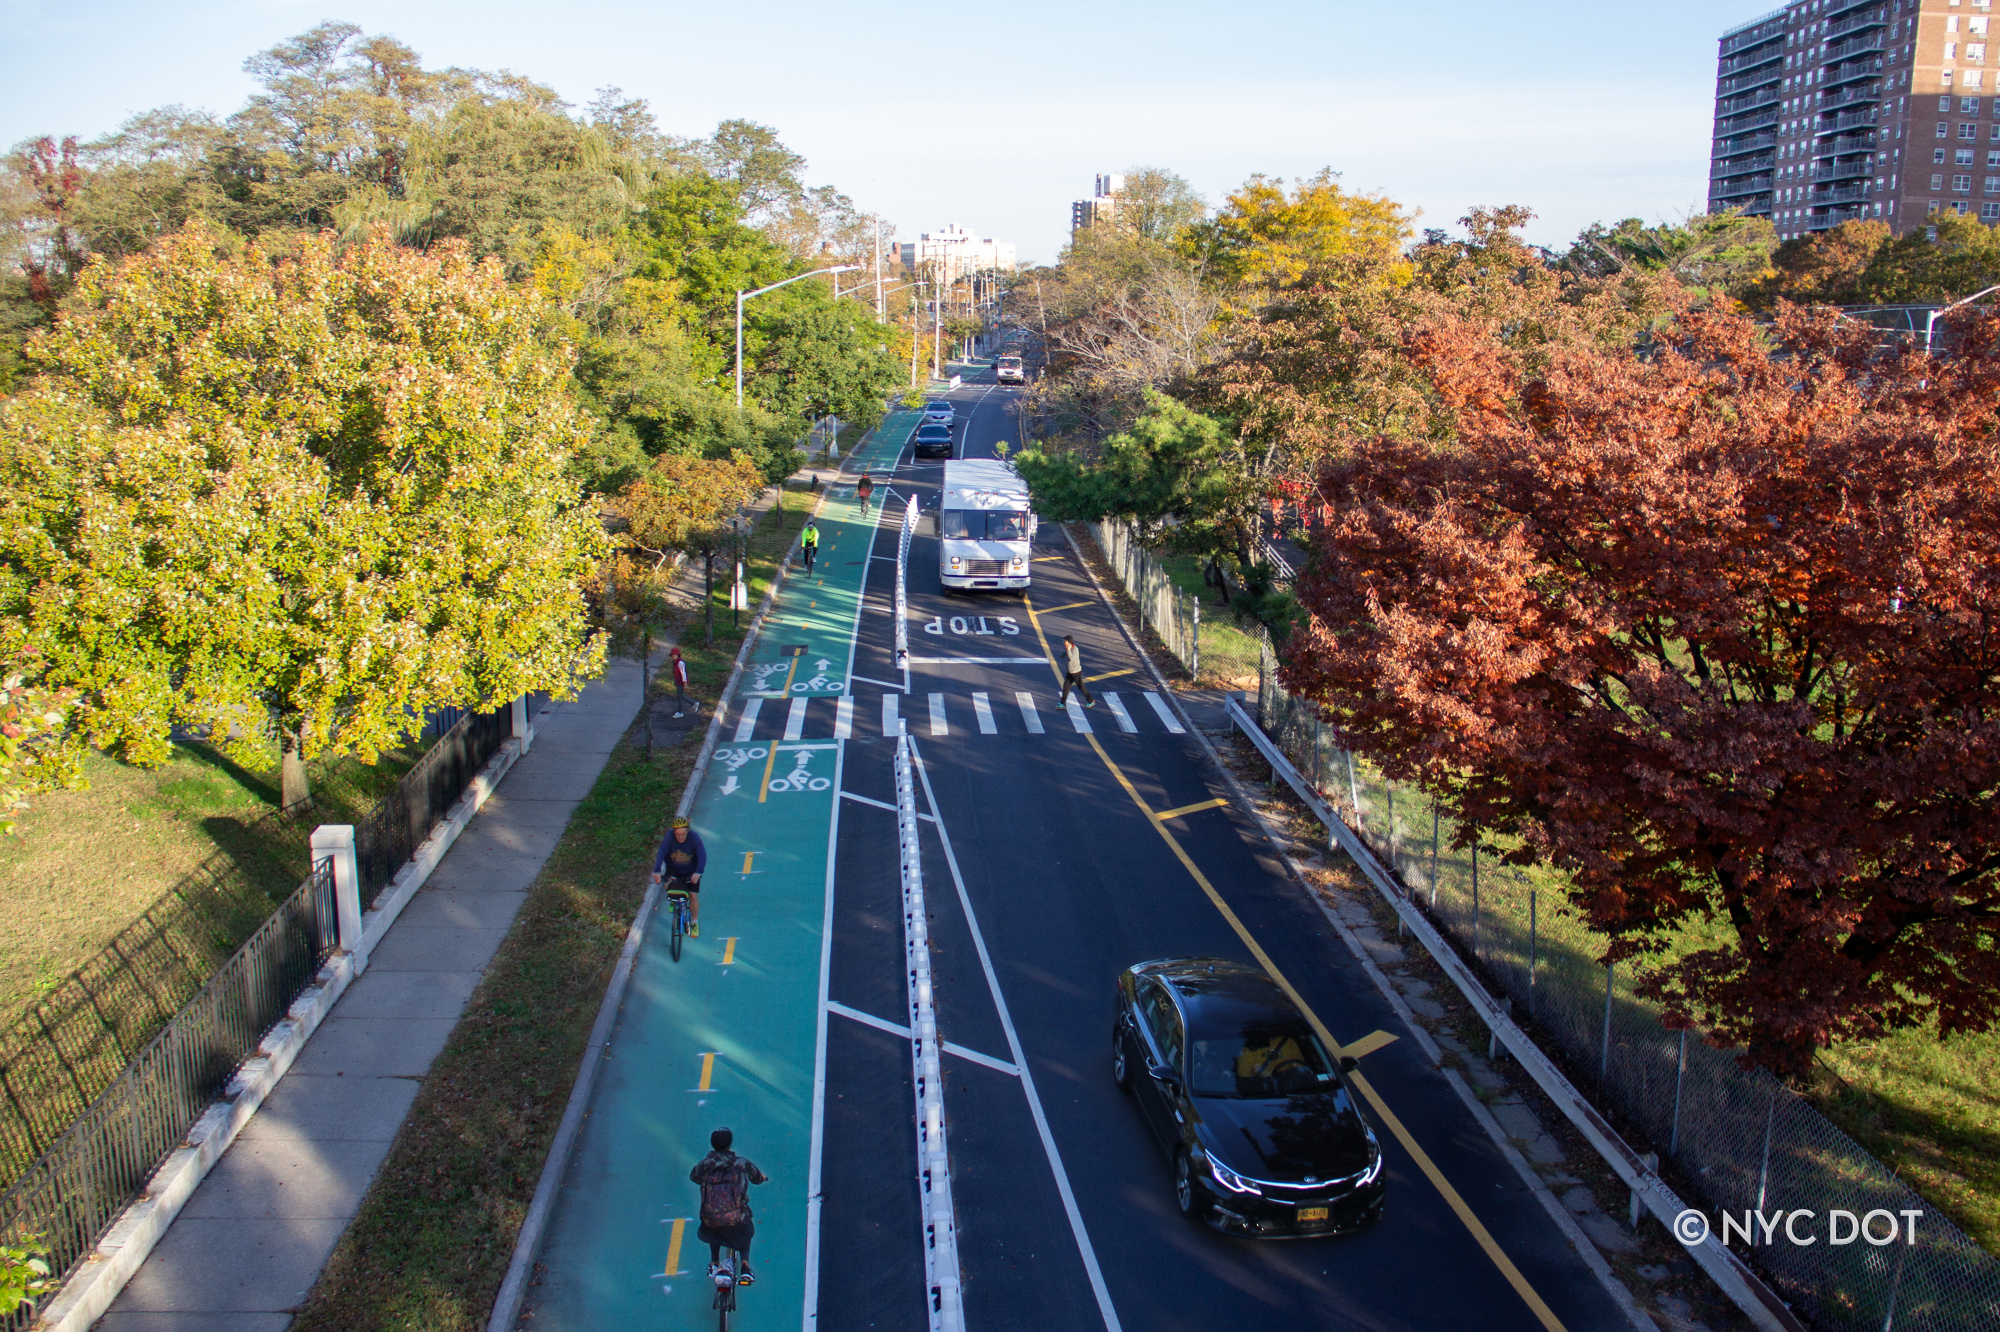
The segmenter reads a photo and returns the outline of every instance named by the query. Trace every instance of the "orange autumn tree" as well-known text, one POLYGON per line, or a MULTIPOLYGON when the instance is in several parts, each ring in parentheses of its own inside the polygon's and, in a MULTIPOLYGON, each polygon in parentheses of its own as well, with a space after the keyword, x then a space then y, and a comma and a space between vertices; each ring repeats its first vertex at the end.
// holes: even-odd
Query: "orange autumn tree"
POLYGON ((1572 342, 1531 361, 1508 349, 1497 321, 1444 315, 1410 330, 1408 348, 1452 422, 1449 440, 1393 433, 1325 461, 1316 488, 1334 516, 1298 589, 1311 618, 1286 647, 1285 683, 1323 705, 1346 741, 1397 780, 1421 783, 1465 826, 1519 837, 1515 859, 1540 858, 1568 871, 1579 913, 1613 940, 1607 959, 1644 958, 1644 990, 1665 1003, 1670 1024, 1698 1023, 1780 1073, 1800 1073, 1829 1041, 1934 1021, 1945 1036, 1992 1025, 2000 981, 2000 320, 1976 315, 1956 322, 1948 358, 1877 343, 1869 330, 1785 306, 1774 329, 1722 312, 1685 312, 1640 350, 1572 342), (1725 941, 1685 951, 1694 925, 1721 925, 1725 941))

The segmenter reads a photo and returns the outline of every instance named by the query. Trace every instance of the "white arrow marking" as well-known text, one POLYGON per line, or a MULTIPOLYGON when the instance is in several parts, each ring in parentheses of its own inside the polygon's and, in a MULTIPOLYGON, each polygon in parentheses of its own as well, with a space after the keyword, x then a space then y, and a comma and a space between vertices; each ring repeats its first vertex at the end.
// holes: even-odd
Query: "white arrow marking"
POLYGON ((721 789, 723 794, 730 794, 735 792, 738 788, 738 782, 736 777, 732 772, 726 779, 721 789))
POLYGON ((828 659, 822 658, 816 664, 816 670, 823 674, 830 669, 831 663, 828 659))

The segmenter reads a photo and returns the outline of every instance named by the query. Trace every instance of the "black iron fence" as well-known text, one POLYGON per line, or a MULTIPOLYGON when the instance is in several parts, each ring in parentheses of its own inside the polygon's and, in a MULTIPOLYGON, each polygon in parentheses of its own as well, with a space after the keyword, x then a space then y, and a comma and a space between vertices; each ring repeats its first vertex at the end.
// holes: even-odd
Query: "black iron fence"
MULTIPOLYGON (((272 910, 273 865, 307 860, 310 826, 271 815, 186 877, 0 1036, 0 1178, 11 1182, 0 1198, 0 1234, 19 1229, 44 1236, 54 1270, 65 1274, 140 1190, 312 978, 339 939, 330 860, 272 910)), ((363 903, 385 885, 512 733, 510 707, 491 713, 460 713, 391 794, 355 828, 363 903)))
POLYGON ((1805 1100, 1763 1069, 1743 1069, 1735 1052, 1663 1026, 1657 1006, 1635 993, 1630 969, 1599 964, 1609 941, 1589 931, 1569 909, 1561 876, 1541 869, 1521 873, 1474 849, 1453 850, 1456 826, 1419 791, 1385 781, 1370 765, 1338 747, 1312 707, 1289 696, 1275 678, 1276 658, 1265 640, 1256 718, 1266 732, 1497 992, 1511 998, 1514 1014, 1602 1108, 1621 1118, 1632 1135, 1670 1161, 1719 1235, 1729 1242, 1722 1218, 1810 1209, 1809 1247, 1757 1229, 1753 1241, 1730 1246, 1763 1271, 1799 1313, 1817 1326, 1847 1332, 1989 1332, 2000 1328, 2000 1264, 1805 1100), (1871 1221, 1868 1232, 1830 1243, 1833 1208, 1871 1221))
POLYGON ((303 989, 339 941, 331 860, 318 864, 309 878, 224 961, 97 1095, 85 1098, 78 1071, 60 1049, 64 1033, 50 1029, 42 1051, 17 1050, 5 1073, 9 1128, 25 1135, 28 1122, 45 1123, 44 1105, 85 1105, 0 1198, 0 1230, 39 1233, 55 1271, 66 1272, 83 1256, 173 1150, 303 989))

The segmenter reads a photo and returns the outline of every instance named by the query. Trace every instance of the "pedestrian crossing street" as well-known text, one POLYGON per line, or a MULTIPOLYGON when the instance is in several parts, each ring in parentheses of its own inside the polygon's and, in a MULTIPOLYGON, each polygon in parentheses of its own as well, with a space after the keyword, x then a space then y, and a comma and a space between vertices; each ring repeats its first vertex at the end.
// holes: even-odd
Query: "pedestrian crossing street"
POLYGON ((1002 693, 974 692, 969 695, 883 693, 878 704, 849 696, 776 698, 753 696, 741 701, 735 713, 732 742, 842 740, 856 737, 858 715, 861 737, 913 734, 943 737, 958 733, 988 735, 1006 733, 1046 734, 1050 726, 1070 728, 1078 733, 1184 733, 1185 728, 1164 697, 1152 690, 1125 693, 1105 691, 1094 694, 1100 707, 1087 710, 1073 694, 1066 706, 1059 706, 1051 690, 1002 693))

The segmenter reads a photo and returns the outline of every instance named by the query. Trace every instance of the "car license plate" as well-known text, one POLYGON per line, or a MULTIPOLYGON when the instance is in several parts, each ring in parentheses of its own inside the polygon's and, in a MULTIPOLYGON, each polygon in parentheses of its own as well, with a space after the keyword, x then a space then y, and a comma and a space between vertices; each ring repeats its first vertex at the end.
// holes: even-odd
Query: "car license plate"
POLYGON ((1325 1207, 1301 1207, 1297 1213, 1297 1220, 1302 1223, 1307 1222, 1325 1222, 1329 1216, 1329 1209, 1325 1207))

